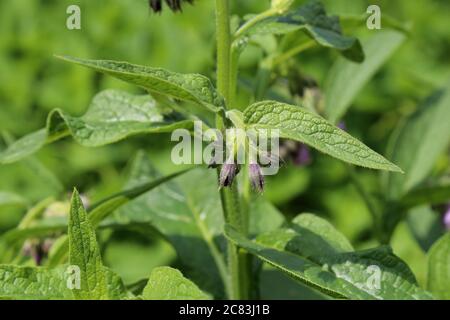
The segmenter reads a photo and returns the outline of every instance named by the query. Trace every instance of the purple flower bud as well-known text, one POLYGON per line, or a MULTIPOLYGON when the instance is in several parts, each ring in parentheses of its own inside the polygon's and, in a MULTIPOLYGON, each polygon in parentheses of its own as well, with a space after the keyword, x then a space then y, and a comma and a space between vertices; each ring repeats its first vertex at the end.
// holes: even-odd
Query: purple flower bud
POLYGON ((264 177, 262 173, 261 167, 257 164, 250 164, 249 167, 249 175, 253 188, 259 192, 262 192, 264 188, 264 177))
POLYGON ((300 166, 309 165, 312 161, 310 150, 308 146, 304 144, 300 144, 298 148, 294 157, 293 161, 295 165, 300 166))
POLYGON ((220 173, 219 181, 220 187, 224 187, 231 186, 235 177, 239 171, 238 165, 237 165, 233 163, 232 164, 225 163, 222 167, 220 173))
POLYGON ((347 131, 347 127, 345 122, 344 121, 340 121, 338 125, 337 124, 338 128, 340 128, 342 130, 347 131))
POLYGON ((447 230, 450 230, 450 203, 447 207, 447 209, 445 213, 444 214, 443 221, 445 226, 447 230))

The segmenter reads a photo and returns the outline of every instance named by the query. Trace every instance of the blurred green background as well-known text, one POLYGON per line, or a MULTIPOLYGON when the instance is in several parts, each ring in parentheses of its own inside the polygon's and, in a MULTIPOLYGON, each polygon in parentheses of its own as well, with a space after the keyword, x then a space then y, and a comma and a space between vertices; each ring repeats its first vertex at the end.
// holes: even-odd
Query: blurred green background
MULTIPOLYGON (((167 9, 160 15, 151 14, 146 0, 1 0, 0 8, 0 150, 13 140, 44 126, 47 114, 52 108, 60 108, 75 115, 83 114, 95 93, 106 88, 120 88, 133 92, 139 92, 137 88, 86 69, 64 63, 54 58, 54 53, 86 58, 125 60, 133 63, 166 68, 173 71, 202 73, 214 79, 215 45, 213 0, 197 0, 195 6, 185 5, 183 14, 174 14, 167 9), (81 7, 82 30, 67 30, 66 25, 66 8, 74 3, 81 7)), ((446 0, 401 0, 393 1, 323 0, 329 14, 363 14, 369 4, 379 4, 383 13, 412 26, 407 40, 361 92, 345 119, 349 131, 379 152, 385 153, 387 140, 402 116, 411 112, 421 100, 447 82, 450 77, 450 2, 446 0)), ((59 194, 65 201, 74 185, 92 201, 117 191, 122 186, 128 164, 137 149, 145 149, 161 171, 168 172, 175 170, 170 161, 170 151, 165 143, 167 136, 158 135, 133 138, 115 145, 93 149, 82 148, 69 139, 46 147, 34 157, 16 164, 0 166, 0 191, 14 192, 24 198, 28 207, 47 197, 59 194)), ((278 176, 269 178, 265 195, 289 217, 307 211, 325 216, 359 248, 376 245, 370 237, 371 219, 363 201, 353 187, 343 164, 330 158, 313 153, 313 164, 303 167, 284 166, 278 176)), ((145 237, 123 231, 105 236, 108 242, 104 254, 105 260, 122 275, 128 283, 145 277, 153 266, 173 263, 176 254, 169 245, 155 236, 145 237)), ((403 222, 396 229, 392 243, 395 252, 409 263, 421 283, 425 277, 425 255, 403 222)), ((338 55, 333 51, 317 47, 303 54, 295 62, 322 86, 328 70, 338 55)), ((14 227, 26 210, 19 204, 0 207, 0 233, 14 227)), ((250 79, 256 72, 263 52, 252 46, 241 58, 242 77, 250 79)), ((233 13, 241 15, 258 12, 270 6, 267 0, 234 1, 233 13)), ((369 190, 377 192, 379 175, 374 171, 358 170, 359 176, 369 190)), ((441 172, 448 167, 448 155, 441 159, 434 171, 441 172)), ((369 32, 363 28, 345 28, 345 34, 357 35, 369 32)), ((238 108, 245 107, 248 97, 241 91, 238 108)))

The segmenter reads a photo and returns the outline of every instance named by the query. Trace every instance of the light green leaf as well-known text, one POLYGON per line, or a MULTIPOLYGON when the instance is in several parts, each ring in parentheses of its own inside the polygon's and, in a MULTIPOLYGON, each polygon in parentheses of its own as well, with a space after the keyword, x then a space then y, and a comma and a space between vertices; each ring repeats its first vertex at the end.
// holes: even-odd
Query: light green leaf
POLYGON ((249 128, 262 129, 279 129, 280 137, 302 142, 340 160, 353 164, 374 169, 387 170, 397 172, 403 172, 400 168, 393 164, 377 153, 344 131, 333 125, 321 117, 313 113, 305 108, 286 104, 274 101, 264 101, 253 104, 244 111, 244 119, 249 128))
POLYGON ((168 96, 177 99, 196 103, 205 107, 211 111, 216 112, 224 106, 224 100, 217 92, 208 78, 198 74, 182 74, 169 71, 159 68, 153 68, 145 66, 136 65, 125 62, 112 61, 106 60, 93 60, 83 59, 65 56, 57 56, 57 57, 69 62, 81 65, 104 73, 130 83, 144 88, 151 92, 168 96))
POLYGON ((239 36, 248 36, 266 34, 286 34, 300 30, 304 30, 305 32, 322 46, 329 47, 342 51, 344 56, 354 61, 360 62, 364 60, 364 53, 359 42, 356 38, 342 35, 339 18, 335 16, 327 16, 324 8, 322 4, 314 1, 281 15, 266 18, 253 25, 239 36))
POLYGON ((108 299, 107 277, 104 268, 94 229, 89 220, 77 191, 75 189, 72 199, 70 212, 68 233, 69 239, 69 261, 70 265, 77 266, 80 270, 80 289, 74 289, 73 292, 76 299, 108 299))
POLYGON ((0 265, 0 298, 7 299, 37 299, 41 300, 58 299, 72 299, 72 292, 67 286, 67 276, 64 268, 53 269, 8 265, 0 265))
POLYGON ((208 300, 212 298, 203 292, 192 282, 184 277, 180 271, 169 267, 159 267, 153 269, 150 276, 147 284, 143 291, 143 298, 146 300, 208 300))
POLYGON ((405 35, 401 32, 389 30, 390 31, 378 31, 369 38, 362 41, 362 45, 366 56, 365 61, 359 64, 340 58, 335 63, 328 74, 325 84, 325 108, 326 116, 331 122, 336 123, 345 113, 363 87, 392 55, 406 39, 405 35))
POLYGON ((182 119, 177 113, 167 114, 162 114, 153 97, 146 95, 135 96, 119 90, 106 90, 95 96, 87 112, 81 117, 74 117, 57 108, 48 115, 46 128, 19 139, 0 154, 0 163, 9 163, 17 161, 36 152, 45 145, 70 135, 80 144, 87 147, 94 147, 101 146, 119 141, 133 135, 148 133, 170 132, 178 128, 192 128, 192 121, 182 119))
POLYGON ((428 254, 428 288, 437 298, 443 299, 450 300, 450 233, 447 233, 436 242, 431 248, 428 254))
POLYGON ((388 174, 386 178, 386 195, 392 199, 397 199, 403 196, 414 187, 424 180, 430 172, 438 157, 444 152, 450 143, 450 127, 449 123, 450 115, 450 85, 444 89, 434 94, 418 107, 417 111, 407 118, 404 124, 393 135, 390 141, 388 155, 405 170, 405 175, 401 176, 388 174))
POLYGON ((10 192, 4 192, 0 191, 0 206, 9 205, 19 205, 23 206, 27 204, 27 202, 24 198, 17 194, 10 192))
MULTIPOLYGON (((224 240, 222 236, 223 228, 223 214, 217 184, 217 175, 215 171, 198 168, 176 179, 158 187, 126 205, 116 212, 112 221, 120 225, 127 226, 141 225, 154 227, 173 245, 183 266, 183 273, 195 282, 203 290, 219 298, 223 298, 225 293, 224 283, 228 282, 228 274, 222 246, 224 240)), ((254 199, 249 213, 250 221, 249 229, 253 232, 271 230, 281 224, 284 220, 281 214, 261 197, 254 199)), ((142 154, 134 163, 128 187, 135 185, 144 179, 154 179, 159 175, 151 165, 150 159, 142 154)))
POLYGON ((266 233, 257 238, 259 243, 264 244, 267 237, 271 246, 272 244, 272 236, 280 237, 281 242, 277 240, 276 248, 283 251, 288 244, 293 248, 302 248, 303 252, 308 251, 308 253, 304 256, 310 256, 318 252, 322 255, 329 255, 354 251, 352 246, 345 236, 338 231, 327 221, 309 213, 302 213, 295 218, 292 222, 291 229, 283 229, 275 231, 272 233, 266 233))
MULTIPOLYGON (((295 279, 332 297, 354 299, 432 299, 431 295, 418 287, 413 275, 404 262, 394 256, 389 248, 384 247, 358 252, 346 252, 333 254, 333 249, 324 239, 322 247, 329 246, 326 252, 308 249, 304 256, 303 253, 304 247, 299 247, 286 236, 302 238, 302 235, 296 235, 292 230, 281 231, 278 236, 273 232, 271 237, 262 236, 264 244, 247 239, 228 225, 225 232, 227 237, 241 247, 295 279)), ((298 241, 318 243, 320 235, 312 232, 302 234, 310 239, 298 241)))

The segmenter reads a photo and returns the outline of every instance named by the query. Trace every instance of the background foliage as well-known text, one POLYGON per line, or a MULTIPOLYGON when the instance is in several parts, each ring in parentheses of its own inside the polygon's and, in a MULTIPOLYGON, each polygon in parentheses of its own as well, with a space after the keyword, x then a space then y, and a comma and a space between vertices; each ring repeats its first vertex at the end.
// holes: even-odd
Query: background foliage
MULTIPOLYGON (((78 57, 121 60, 183 72, 201 73, 214 78, 214 34, 213 1, 201 0, 194 6, 184 6, 184 14, 174 14, 166 9, 160 16, 149 13, 146 1, 136 0, 81 1, 69 0, 9 0, 0 4, 0 150, 19 137, 42 127, 50 110, 60 108, 73 115, 83 115, 96 92, 109 88, 123 89, 132 93, 142 92, 135 87, 87 69, 64 63, 54 58, 53 54, 65 54, 78 57), (70 31, 65 28, 66 9, 69 4, 79 4, 82 11, 82 31, 70 31)), ((374 199, 375 207, 382 205, 377 201, 387 189, 389 200, 396 200, 408 191, 434 184, 447 184, 450 179, 449 132, 445 127, 436 131, 421 131, 443 117, 450 121, 449 103, 427 108, 425 117, 418 117, 416 111, 423 105, 436 105, 427 98, 444 87, 443 95, 448 94, 450 74, 450 31, 448 23, 449 2, 444 0, 389 1, 369 1, 380 6, 383 13, 393 17, 410 31, 401 34, 401 39, 385 38, 383 44, 391 47, 392 56, 372 72, 370 79, 356 95, 343 119, 349 132, 407 171, 403 177, 385 175, 369 170, 357 170, 358 180, 374 199)), ((169 135, 139 136, 110 146, 92 149, 79 146, 70 139, 63 140, 41 150, 34 156, 18 163, 0 166, 0 234, 16 227, 28 209, 45 199, 44 205, 66 206, 74 186, 92 203, 122 189, 134 169, 131 164, 137 149, 143 149, 152 162, 161 173, 171 173, 178 170, 170 161, 169 135)), ((327 219, 348 238, 355 249, 367 249, 379 244, 369 209, 355 186, 354 176, 343 163, 314 151, 312 164, 300 167, 287 163, 276 177, 269 178, 263 198, 271 202, 290 219, 302 212, 312 212, 327 219)), ((169 270, 153 269, 159 266, 178 266, 186 262, 174 252, 180 242, 173 233, 177 226, 171 226, 163 236, 158 232, 137 232, 130 227, 100 230, 98 236, 104 264, 121 275, 127 285, 169 270)), ((427 277, 427 253, 434 242, 444 234, 442 215, 446 201, 441 199, 438 203, 415 206, 399 218, 394 211, 382 219, 392 234, 389 242, 394 252, 410 266, 420 284, 425 285, 427 277)), ((345 68, 345 61, 334 51, 315 47, 293 59, 292 64, 319 84, 320 89, 338 100, 345 87, 334 93, 329 84, 331 80, 340 81, 350 87, 364 82, 364 78, 349 85, 358 70, 350 70, 348 78, 332 75, 336 68, 345 68)), ((261 295, 270 298, 316 298, 321 296, 276 273, 270 267, 264 267, 261 295), (284 290, 268 289, 275 278, 284 290)), ((244 109, 251 101, 249 89, 265 51, 256 46, 250 46, 241 59, 241 83, 236 108, 244 109)), ((323 0, 328 13, 347 16, 364 14, 369 3, 361 0, 323 0)), ((364 45, 371 40, 371 31, 353 19, 342 19, 345 34, 361 37, 364 45)), ((234 6, 233 11, 240 16, 267 8, 269 1, 249 0, 234 6)), ((278 81, 273 87, 273 95, 285 97, 289 91, 286 81, 278 81)), ((33 260, 24 258, 23 265, 34 265, 33 260)), ((286 69, 279 73, 289 79, 286 69)), ((271 47, 270 41, 264 39, 265 46, 271 47)))

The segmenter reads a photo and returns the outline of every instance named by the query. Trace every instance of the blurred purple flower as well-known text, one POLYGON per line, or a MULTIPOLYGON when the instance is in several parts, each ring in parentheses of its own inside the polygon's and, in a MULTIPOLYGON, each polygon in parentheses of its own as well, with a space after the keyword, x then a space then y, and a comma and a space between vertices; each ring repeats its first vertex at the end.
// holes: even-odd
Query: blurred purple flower
POLYGON ((219 181, 220 187, 224 187, 231 186, 235 177, 239 171, 239 168, 237 164, 231 163, 233 164, 225 163, 222 167, 220 173, 219 181))
POLYGON ((309 146, 305 145, 306 144, 301 143, 298 147, 293 156, 293 163, 298 166, 302 166, 309 165, 312 161, 311 153, 310 150, 309 146))
POLYGON ((262 173, 261 167, 257 164, 250 164, 249 167, 249 175, 253 188, 259 192, 262 192, 264 188, 264 177, 262 173))
POLYGON ((447 209, 445 213, 444 214, 443 221, 445 226, 447 230, 450 230, 450 203, 447 207, 447 209))

